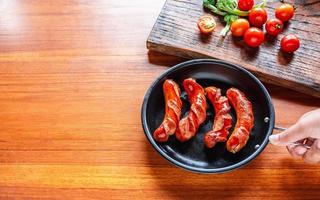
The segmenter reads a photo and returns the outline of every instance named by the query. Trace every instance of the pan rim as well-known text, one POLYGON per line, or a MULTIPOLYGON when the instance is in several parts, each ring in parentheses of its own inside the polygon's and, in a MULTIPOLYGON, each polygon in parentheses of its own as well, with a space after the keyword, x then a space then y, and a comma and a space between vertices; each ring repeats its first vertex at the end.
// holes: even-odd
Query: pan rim
POLYGON ((220 60, 214 59, 195 59, 180 63, 166 70, 159 76, 155 79, 145 94, 142 105, 141 110, 141 120, 144 132, 149 142, 154 149, 163 157, 171 163, 181 168, 195 173, 208 174, 218 173, 222 173, 237 169, 244 166, 256 158, 265 148, 269 142, 269 137, 272 133, 274 127, 275 121, 275 113, 273 103, 268 91, 258 78, 252 74, 252 73, 240 66, 232 63, 220 60), (229 166, 218 168, 213 168, 209 169, 191 166, 174 159, 167 154, 159 147, 157 142, 153 139, 152 134, 147 125, 147 120, 146 113, 148 101, 151 94, 154 88, 158 83, 162 79, 177 70, 181 68, 187 67, 191 65, 198 65, 200 64, 217 64, 221 65, 238 70, 245 74, 253 80, 259 87, 265 96, 268 108, 270 110, 269 123, 268 131, 265 138, 258 149, 254 153, 247 157, 243 160, 235 164, 229 166))

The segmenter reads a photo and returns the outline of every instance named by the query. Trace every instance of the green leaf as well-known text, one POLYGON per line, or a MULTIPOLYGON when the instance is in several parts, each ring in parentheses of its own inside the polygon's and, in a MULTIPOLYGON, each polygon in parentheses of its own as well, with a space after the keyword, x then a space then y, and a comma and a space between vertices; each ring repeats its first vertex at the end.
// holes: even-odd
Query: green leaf
POLYGON ((224 37, 228 34, 229 30, 230 30, 231 24, 239 18, 237 15, 226 15, 224 18, 225 23, 226 21, 226 27, 225 25, 224 29, 221 30, 220 35, 224 37))
POLYGON ((224 16, 227 15, 227 12, 222 11, 216 7, 212 4, 211 3, 215 1, 212 0, 204 0, 203 2, 203 6, 207 8, 212 12, 218 15, 224 16))
POLYGON ((248 16, 248 11, 242 11, 238 9, 237 8, 237 0, 218 0, 217 3, 217 8, 226 12, 228 12, 228 14, 232 14, 240 16, 248 16))
POLYGON ((261 3, 254 6, 252 7, 255 8, 264 8, 266 6, 267 2, 267 0, 263 0, 261 3))

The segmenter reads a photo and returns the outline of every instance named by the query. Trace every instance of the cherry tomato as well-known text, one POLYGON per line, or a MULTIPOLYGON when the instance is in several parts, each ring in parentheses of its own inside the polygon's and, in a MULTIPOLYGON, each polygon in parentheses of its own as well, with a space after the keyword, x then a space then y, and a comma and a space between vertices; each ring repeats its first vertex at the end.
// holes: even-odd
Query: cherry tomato
POLYGON ((291 35, 284 36, 281 40, 281 49, 285 52, 291 53, 297 50, 300 46, 300 41, 298 37, 296 35, 290 34, 291 35))
POLYGON ((248 45, 252 47, 257 47, 262 44, 262 43, 264 40, 264 34, 262 30, 258 28, 252 27, 245 32, 244 36, 244 40, 246 43, 248 45))
POLYGON ((288 4, 282 4, 280 7, 276 8, 275 13, 275 17, 282 21, 282 22, 286 22, 290 20, 294 15, 294 7, 292 5, 288 4))
POLYGON ((203 15, 205 16, 202 16, 199 20, 197 24, 199 29, 201 33, 205 34, 209 34, 213 32, 214 28, 216 27, 216 23, 213 17, 208 15, 203 15))
POLYGON ((230 29, 233 35, 236 36, 242 36, 246 31, 246 30, 250 28, 250 25, 247 19, 240 18, 238 19, 231 24, 231 28, 230 29))
POLYGON ((268 34, 274 36, 278 35, 281 31, 282 33, 283 27, 283 22, 278 19, 271 19, 267 21, 265 27, 268 34))
POLYGON ((238 3, 238 9, 244 11, 249 11, 254 5, 254 0, 239 0, 238 3))
POLYGON ((267 20, 267 16, 268 18, 266 10, 262 8, 255 8, 249 11, 249 16, 248 14, 249 21, 252 26, 261 27, 267 20))

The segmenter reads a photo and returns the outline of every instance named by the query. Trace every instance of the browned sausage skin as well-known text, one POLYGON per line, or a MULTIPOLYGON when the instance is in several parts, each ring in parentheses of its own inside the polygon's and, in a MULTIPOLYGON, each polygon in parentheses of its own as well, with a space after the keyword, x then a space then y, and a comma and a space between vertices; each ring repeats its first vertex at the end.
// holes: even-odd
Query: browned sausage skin
POLYGON ((217 142, 223 142, 227 141, 227 137, 229 134, 229 129, 231 128, 232 124, 232 118, 230 114, 229 113, 231 108, 229 104, 228 99, 224 96, 221 95, 221 91, 219 88, 213 87, 206 87, 205 90, 207 96, 213 106, 214 106, 215 114, 213 125, 213 130, 212 130, 205 134, 204 139, 205 145, 209 148, 210 148, 214 147, 217 142))
POLYGON ((174 134, 178 125, 180 118, 182 106, 182 102, 180 98, 181 93, 178 84, 176 83, 172 80, 169 79, 164 81, 163 87, 163 91, 165 99, 165 114, 164 119, 160 126, 155 130, 153 136, 156 141, 161 142, 166 142, 168 139, 170 135, 174 134))
POLYGON ((188 140, 193 137, 196 133, 200 125, 205 121, 206 117, 206 101, 205 94, 203 89, 194 79, 190 78, 189 79, 185 79, 183 83, 184 88, 188 96, 189 101, 191 105, 190 111, 189 111, 188 115, 179 122, 179 125, 175 135, 176 135, 176 137, 179 141, 184 142, 188 140))
POLYGON ((246 144, 249 138, 250 133, 254 125, 254 117, 252 109, 252 105, 251 103, 246 97, 243 92, 235 88, 231 88, 227 90, 227 96, 231 104, 234 108, 236 112, 237 118, 237 122, 233 131, 227 142, 226 146, 228 151, 234 153, 235 153, 241 150, 246 144))

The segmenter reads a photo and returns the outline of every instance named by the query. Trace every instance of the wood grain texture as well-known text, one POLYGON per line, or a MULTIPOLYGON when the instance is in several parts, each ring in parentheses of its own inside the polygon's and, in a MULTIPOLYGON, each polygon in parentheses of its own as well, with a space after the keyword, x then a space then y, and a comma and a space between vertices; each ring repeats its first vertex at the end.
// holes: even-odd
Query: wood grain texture
MULTIPOLYGON (((57 0, 53 1, 31 0, 2 0, 0 7, 1 11, 0 30, 0 163, 0 200, 59 199, 198 199, 315 199, 320 195, 319 186, 320 167, 305 164, 298 160, 291 159, 284 148, 280 148, 269 145, 259 157, 244 168, 226 174, 216 175, 202 175, 194 174, 172 166, 154 151, 144 136, 140 121, 140 110, 144 94, 154 79, 169 67, 183 61, 182 59, 146 51, 145 41, 164 2, 163 0, 144 1, 132 0, 96 0, 92 1, 78 0, 57 0), (119 17, 122 12, 126 17, 119 17)), ((266 85, 271 94, 275 107, 277 124, 286 127, 292 124, 304 113, 320 106, 318 99, 275 86, 266 85)))
MULTIPOLYGON (((238 64, 250 70, 260 77, 263 81, 294 89, 301 92, 320 97, 320 67, 319 63, 320 53, 320 30, 319 17, 320 3, 316 0, 305 1, 299 0, 295 1, 291 0, 285 2, 293 3, 297 7, 295 16, 290 22, 286 24, 283 33, 276 38, 266 35, 266 40, 260 48, 251 48, 247 46, 241 38, 234 37, 230 35, 223 39, 218 35, 225 23, 221 22, 222 19, 215 17, 218 22, 214 33, 209 36, 200 35, 196 24, 200 16, 211 12, 203 9, 202 0, 189 1, 185 0, 167 0, 148 38, 147 43, 148 49, 187 58, 202 58, 211 57, 226 60, 233 63, 238 64), (298 35, 301 41, 301 46, 299 50, 293 54, 287 54, 280 51, 280 39, 286 34, 294 34, 298 35)), ((273 18, 275 8, 282 4, 277 0, 268 1, 267 8, 269 18, 273 18)))

